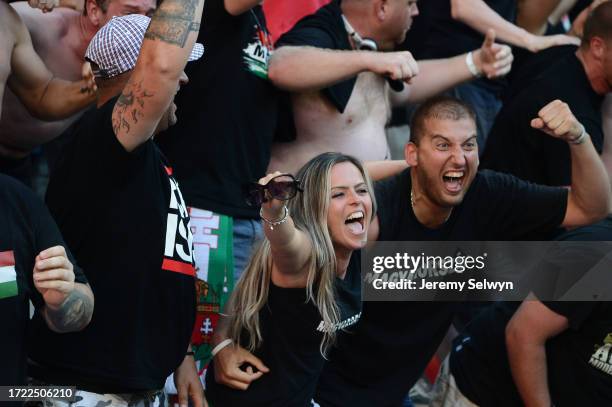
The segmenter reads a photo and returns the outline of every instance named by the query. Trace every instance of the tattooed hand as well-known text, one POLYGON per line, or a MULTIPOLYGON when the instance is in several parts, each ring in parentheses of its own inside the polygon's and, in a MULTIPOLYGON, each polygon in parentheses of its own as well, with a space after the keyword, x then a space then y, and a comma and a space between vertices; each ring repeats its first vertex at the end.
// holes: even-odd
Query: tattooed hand
POLYGON ((93 312, 93 295, 88 286, 76 282, 72 263, 68 260, 64 246, 54 246, 43 251, 37 256, 33 273, 33 279, 35 287, 42 295, 46 305, 44 312, 49 327, 57 332, 66 332, 80 330, 88 324, 93 312))

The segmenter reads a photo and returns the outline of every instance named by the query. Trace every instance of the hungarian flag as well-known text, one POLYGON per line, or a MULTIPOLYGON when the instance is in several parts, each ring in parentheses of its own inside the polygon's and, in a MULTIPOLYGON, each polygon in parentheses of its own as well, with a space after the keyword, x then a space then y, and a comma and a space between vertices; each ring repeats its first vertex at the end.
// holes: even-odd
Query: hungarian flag
POLYGON ((266 20, 268 30, 271 35, 273 43, 277 41, 280 36, 291 29, 301 18, 314 13, 321 7, 329 3, 332 0, 301 0, 297 1, 275 0, 266 0, 263 4, 263 8, 266 20))
POLYGON ((17 286, 14 255, 12 251, 0 252, 0 299, 9 297, 16 296, 18 292, 17 286))

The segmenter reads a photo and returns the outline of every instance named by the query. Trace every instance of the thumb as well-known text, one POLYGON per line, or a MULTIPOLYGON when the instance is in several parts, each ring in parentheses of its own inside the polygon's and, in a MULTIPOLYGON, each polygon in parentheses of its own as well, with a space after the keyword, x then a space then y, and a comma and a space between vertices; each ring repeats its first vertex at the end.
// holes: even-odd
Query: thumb
POLYGON ((544 128, 544 121, 540 118, 536 118, 531 121, 531 126, 536 129, 540 129, 544 128))
POLYGON ((81 72, 83 80, 84 79, 88 79, 92 77, 93 77, 93 72, 91 68, 91 66, 89 62, 85 62, 82 66, 82 72, 81 72))
POLYGON ((269 368, 263 364, 263 363, 260 359, 249 353, 249 354, 245 356, 245 360, 252 365, 256 367, 259 371, 267 373, 269 372, 269 368))
POLYGON ((484 47, 488 48, 492 47, 495 42, 496 35, 494 29, 491 28, 487 31, 484 43, 484 47))

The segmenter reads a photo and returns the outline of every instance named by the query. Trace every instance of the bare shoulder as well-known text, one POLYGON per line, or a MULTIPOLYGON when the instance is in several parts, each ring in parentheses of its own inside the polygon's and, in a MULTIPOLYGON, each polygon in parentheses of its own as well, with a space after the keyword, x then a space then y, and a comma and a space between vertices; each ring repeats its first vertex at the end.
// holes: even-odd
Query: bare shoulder
POLYGON ((54 40, 63 35, 68 31, 70 17, 72 17, 80 13, 70 9, 62 8, 58 8, 48 13, 42 13, 40 10, 30 7, 27 2, 15 2, 10 5, 18 14, 33 38, 44 36, 50 40, 54 40))
MULTIPOLYGON (((3 1, 0 1, 0 53, 2 56, 10 55, 15 45, 18 33, 23 24, 18 15, 8 4, 3 1)), ((2 58, 0 61, 10 61, 10 58, 2 58)))
POLYGON ((3 1, 0 1, 0 115, 1 113, 1 103, 3 99, 4 87, 11 72, 11 58, 16 42, 16 32, 19 22, 17 15, 8 4, 3 1))

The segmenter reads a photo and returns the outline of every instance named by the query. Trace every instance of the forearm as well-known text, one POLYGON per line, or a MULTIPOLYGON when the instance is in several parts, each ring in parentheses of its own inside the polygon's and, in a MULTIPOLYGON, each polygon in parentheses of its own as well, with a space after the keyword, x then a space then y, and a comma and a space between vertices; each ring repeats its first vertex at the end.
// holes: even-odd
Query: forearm
POLYGON ((604 165, 593 146, 589 136, 586 141, 579 145, 569 144, 572 163, 572 174, 570 198, 583 214, 590 221, 589 223, 597 221, 606 216, 610 211, 610 182, 604 165))
POLYGON ((538 35, 543 35, 546 30, 549 17, 561 2, 561 0, 540 0, 536 1, 532 0, 519 0, 518 5, 517 25, 523 28, 529 32, 538 35))
MULTIPOLYGON (((203 4, 203 0, 163 0, 152 18, 144 39, 139 57, 139 62, 134 73, 146 78, 146 72, 151 72, 153 76, 163 81, 167 79, 169 86, 175 87, 186 64, 189 55, 195 43, 200 26, 203 4)), ((172 89, 173 93, 177 89, 172 89)))
POLYGON ((368 51, 339 51, 303 46, 284 46, 274 51, 271 57, 268 74, 269 78, 277 87, 295 92, 318 90, 355 76, 368 69, 368 61, 375 53, 368 51))
POLYGON ((532 35, 522 28, 515 25, 503 18, 493 10, 482 0, 451 0, 451 11, 453 18, 464 23, 484 35, 490 27, 495 30, 497 37, 503 41, 516 46, 527 48, 532 35))
POLYGON ((608 94, 604 101, 602 108, 602 118, 604 138, 603 150, 602 153, 601 158, 606 169, 608 176, 612 182, 612 94, 608 94))
POLYGON ((211 346, 214 348, 221 342, 229 338, 229 331, 228 318, 226 314, 220 313, 211 342, 211 346))
POLYGON ((74 289, 68 296, 61 305, 57 307, 45 306, 43 314, 50 329, 56 332, 60 333, 78 331, 84 328, 89 322, 92 316, 94 305, 93 295, 90 289, 87 285, 76 283, 74 289))
POLYGON ((287 215, 286 220, 282 223, 276 225, 272 225, 262 220, 264 234, 269 242, 272 250, 274 252, 282 251, 284 248, 288 247, 293 240, 297 231, 294 224, 293 220, 289 214, 282 207, 278 209, 272 209, 264 207, 262 210, 263 217, 269 221, 273 222, 277 222, 284 218, 286 213, 287 215))
MULTIPOLYGON (((420 69, 420 74, 413 78, 408 86, 406 91, 399 93, 391 92, 391 101, 394 106, 403 105, 409 103, 419 103, 435 95, 439 94, 464 82, 474 79, 465 62, 466 55, 464 54, 452 58, 418 61, 420 69)), ((481 51, 475 51, 476 54, 481 51)))
POLYGON ((272 224, 264 221, 263 227, 264 233, 270 245, 271 254, 272 260, 278 271, 284 274, 294 274, 302 272, 304 264, 309 260, 312 250, 312 244, 306 234, 296 228, 292 218, 285 209, 271 209, 264 206, 262 213, 265 218, 276 224, 272 224), (286 220, 281 223, 277 223, 283 219, 286 220))
POLYGON ((557 0, 558 5, 550 14, 548 20, 550 23, 554 25, 560 22, 563 17, 573 8, 577 0, 557 0))
POLYGON ((81 12, 83 11, 85 1, 83 0, 60 0, 59 3, 59 7, 63 7, 72 9, 81 12))
POLYGON ((85 81, 80 81, 72 82, 53 77, 48 83, 35 106, 30 105, 28 107, 32 115, 41 120, 49 121, 60 120, 67 118, 77 113, 95 101, 96 97, 95 92, 88 92, 85 81))
POLYGON ((385 160, 383 161, 369 161, 364 163, 372 181, 378 181, 397 174, 409 167, 409 166, 405 160, 385 160))
POLYGON ((510 333, 507 337, 507 344, 508 354, 512 375, 520 395, 526 407, 551 407, 551 402, 547 379, 547 372, 545 344, 541 343, 530 342, 525 338, 517 334, 510 333))

